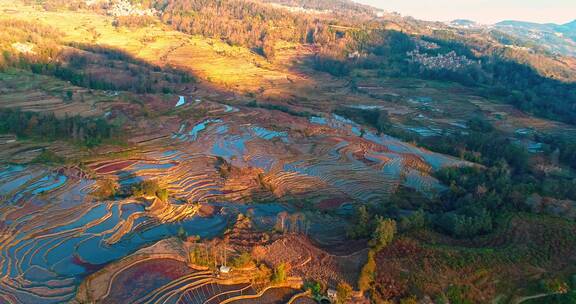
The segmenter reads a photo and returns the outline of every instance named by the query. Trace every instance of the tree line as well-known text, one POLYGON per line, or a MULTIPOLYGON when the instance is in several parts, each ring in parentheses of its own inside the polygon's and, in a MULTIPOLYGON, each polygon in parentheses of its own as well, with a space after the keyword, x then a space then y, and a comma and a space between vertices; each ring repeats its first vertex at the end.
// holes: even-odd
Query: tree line
MULTIPOLYGON (((333 49, 319 52, 312 61, 312 66, 317 70, 327 72, 338 77, 348 77, 353 69, 364 69, 377 70, 380 77, 408 77, 457 82, 466 86, 477 88, 478 92, 485 97, 498 99, 513 105, 519 109, 535 115, 576 125, 576 83, 563 81, 545 76, 535 69, 533 65, 545 65, 546 61, 535 62, 517 59, 518 55, 508 51, 488 50, 476 56, 472 47, 463 41, 441 39, 433 37, 413 37, 401 32, 373 30, 363 36, 356 32, 355 45, 365 56, 357 57, 347 57, 337 49, 333 49), (417 63, 408 61, 407 53, 417 50, 429 56, 436 56, 453 52, 459 56, 463 56, 477 63, 456 70, 442 69, 426 69, 417 63), (438 47, 427 49, 419 48, 415 42, 419 38, 438 47)), ((553 70, 554 67, 543 67, 553 70)))
MULTIPOLYGON (((359 109, 344 107, 335 108, 335 113, 386 134, 413 142, 432 151, 455 156, 481 165, 484 167, 471 167, 445 168, 435 173, 436 177, 449 188, 432 200, 422 197, 414 198, 415 192, 408 195, 403 190, 396 194, 385 204, 357 210, 355 217, 356 224, 348 233, 351 238, 364 238, 369 236, 374 228, 375 215, 395 218, 405 222, 401 227, 421 226, 427 223, 444 232, 457 237, 470 237, 491 232, 496 225, 498 215, 504 212, 530 211, 526 204, 527 197, 534 193, 558 199, 576 200, 576 185, 571 178, 543 174, 533 169, 533 164, 526 149, 512 142, 509 137, 495 129, 489 122, 479 117, 472 118, 467 123, 467 134, 444 134, 430 138, 416 136, 394 127, 391 123, 385 111, 374 109, 359 109), (401 208, 416 209, 423 208, 427 215, 417 213, 412 217, 403 218, 400 212, 401 208)), ((556 158, 558 164, 575 168, 576 145, 568 139, 556 136, 542 136, 536 140, 544 140, 549 146, 544 153, 548 159, 556 158)))
MULTIPOLYGON (((145 8, 156 9, 160 21, 182 32, 223 40, 232 45, 244 46, 270 59, 275 56, 275 46, 278 40, 317 46, 317 53, 309 62, 314 68, 341 77, 348 76, 351 70, 358 68, 377 70, 380 76, 399 77, 413 77, 429 79, 454 81, 476 88, 487 97, 503 100, 525 111, 542 117, 576 124, 576 84, 568 83, 542 75, 540 71, 548 71, 552 74, 562 74, 567 72, 545 56, 525 54, 521 52, 494 47, 490 42, 443 30, 436 30, 426 36, 409 34, 385 29, 385 23, 360 17, 364 14, 357 11, 348 16, 298 13, 257 2, 237 0, 149 0, 133 2, 145 8), (410 62, 407 53, 417 49, 427 56, 437 56, 453 52, 478 63, 458 70, 440 69, 423 69, 418 63, 410 62), (418 41, 430 44, 436 47, 420 47, 418 41)), ((315 1, 310 7, 340 7, 348 5, 338 3, 328 5, 322 1, 315 1)), ((84 81, 97 87, 107 87, 99 80, 84 81)), ((147 85, 135 88, 140 92, 149 92, 153 86, 147 85)), ((98 6, 88 7, 100 12, 106 9, 106 2, 98 6)), ((299 1, 285 1, 291 5, 305 5, 299 1)), ((79 76, 73 74, 72 78, 79 82, 79 76)), ((139 79, 134 83, 142 83, 146 79, 139 79)), ((44 0, 45 3, 58 0, 44 0)))
POLYGON ((118 127, 110 124, 103 118, 98 118, 74 116, 67 116, 63 118, 57 118, 53 113, 44 114, 32 112, 24 112, 17 109, 0 109, 0 133, 6 134, 7 133, 14 134, 21 138, 37 139, 42 141, 69 140, 90 147, 96 146, 103 143, 104 141, 113 139, 120 140, 122 135, 118 127))
POLYGON ((70 81, 73 85, 99 90, 130 91, 137 93, 170 93, 174 84, 194 82, 194 78, 187 72, 171 68, 162 68, 135 58, 122 50, 101 46, 76 43, 64 44, 60 39, 61 33, 47 26, 35 22, 12 20, 0 20, 0 26, 3 30, 0 34, 0 71, 7 68, 14 68, 26 70, 38 74, 53 76, 63 80, 70 81), (19 51, 13 46, 18 43, 31 48, 29 52, 19 51), (102 72, 103 68, 107 68, 107 72, 102 72))

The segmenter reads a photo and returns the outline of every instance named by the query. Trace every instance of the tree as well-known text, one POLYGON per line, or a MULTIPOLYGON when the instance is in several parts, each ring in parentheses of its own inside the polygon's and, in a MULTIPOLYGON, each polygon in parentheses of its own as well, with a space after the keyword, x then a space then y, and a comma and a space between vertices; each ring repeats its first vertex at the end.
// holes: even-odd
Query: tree
POLYGON ((273 273, 272 276, 272 280, 271 278, 272 283, 277 284, 286 282, 287 278, 286 264, 285 263, 281 263, 275 268, 273 273))
POLYGON ((364 292, 370 289, 375 275, 376 267, 376 263, 374 257, 374 253, 371 249, 368 254, 368 259, 366 263, 363 267, 360 274, 358 281, 358 286, 361 292, 364 292))
POLYGON ((301 227, 305 225, 305 215, 301 213, 295 213, 289 216, 290 224, 290 231, 293 233, 301 233, 304 227, 301 227))
POLYGON ((385 219, 381 217, 377 217, 376 220, 377 224, 371 240, 369 244, 373 249, 377 252, 391 243, 397 231, 396 221, 389 219, 385 219))
POLYGON ((281 211, 283 212, 278 213, 277 218, 276 229, 284 233, 285 229, 285 222, 289 215, 288 214, 286 211, 281 211))
POLYGON ((193 236, 188 236, 186 240, 187 242, 185 243, 189 244, 186 248, 188 252, 189 263, 193 264, 197 264, 200 259, 200 251, 196 244, 197 241, 200 240, 200 236, 196 235, 191 235, 193 236))
POLYGON ((356 238, 362 238, 370 236, 371 226, 370 219, 371 219, 370 215, 366 206, 362 205, 356 209, 356 213, 355 220, 356 222, 354 226, 348 233, 349 237, 356 238))
POLYGON ((344 282, 340 282, 337 286, 336 290, 337 290, 338 301, 341 303, 345 303, 351 298, 353 290, 351 286, 348 283, 344 282))
POLYGON ((414 296, 409 296, 411 297, 407 297, 400 300, 400 304, 418 304, 418 301, 416 297, 414 296))
POLYGON ((147 180, 141 182, 133 187, 132 191, 134 196, 143 196, 147 197, 156 196, 157 191, 161 189, 160 188, 157 181, 153 180, 147 180))
POLYGON ((68 90, 67 89, 65 98, 67 101, 71 101, 73 96, 73 92, 72 90, 68 90))
POLYGON ((263 258, 265 257, 267 252, 265 248, 264 247, 260 245, 257 245, 253 247, 251 253, 252 257, 258 262, 263 258))
POLYGON ((318 300, 322 298, 322 286, 320 282, 316 281, 308 281, 304 283, 304 289, 310 291, 314 299, 318 300))
POLYGON ((182 226, 181 225, 178 229, 177 235, 179 239, 183 241, 187 240, 188 236, 188 234, 184 227, 182 226))
POLYGON ((425 214, 424 210, 420 209, 407 216, 402 216, 399 223, 399 227, 401 231, 406 231, 414 229, 420 229, 426 226, 427 224, 426 214, 425 214))
POLYGON ((167 189, 160 189, 156 191, 156 195, 158 199, 159 199, 163 202, 167 202, 168 200, 169 193, 167 189))
POLYGON ((236 267, 237 268, 245 268, 254 265, 251 254, 247 252, 242 252, 239 256, 235 257, 232 261, 232 266, 236 267))
POLYGON ((270 60, 274 59, 275 55, 275 42, 276 41, 266 38, 262 44, 262 50, 263 56, 270 60))
POLYGON ((552 278, 554 279, 546 279, 541 281, 540 284, 543 291, 549 293, 557 293, 564 294, 568 292, 569 291, 569 287, 567 283, 566 282, 562 280, 557 278, 552 278))
POLYGON ((118 185, 114 180, 110 179, 102 179, 97 182, 97 190, 92 193, 95 196, 100 199, 108 199, 113 197, 117 194, 118 185))

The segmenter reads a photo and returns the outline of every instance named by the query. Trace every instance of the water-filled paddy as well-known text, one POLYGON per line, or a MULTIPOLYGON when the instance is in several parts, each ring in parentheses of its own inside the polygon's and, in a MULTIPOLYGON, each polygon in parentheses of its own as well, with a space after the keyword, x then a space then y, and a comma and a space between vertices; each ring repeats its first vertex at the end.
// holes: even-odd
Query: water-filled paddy
MULTIPOLYGON (((139 249, 161 240, 178 235, 178 231, 182 228, 190 235, 197 235, 203 238, 210 238, 220 235, 239 212, 252 212, 257 226, 270 225, 278 212, 285 210, 282 206, 273 204, 239 205, 224 203, 213 204, 222 211, 210 217, 192 217, 179 222, 159 223, 147 216, 145 206, 141 202, 128 200, 117 200, 98 202, 89 201, 73 204, 49 204, 42 212, 19 218, 15 221, 3 221, 12 237, 1 242, 0 274, 7 277, 9 284, 0 284, 0 291, 11 292, 24 303, 57 303, 66 302, 74 296, 74 289, 86 275, 111 262, 124 258, 139 249), (117 241, 112 243, 108 241, 130 216, 138 216, 133 228, 117 241), (49 293, 31 293, 25 288, 16 290, 17 278, 28 286, 42 286, 51 290, 49 293)), ((29 185, 31 195, 45 194, 69 182, 65 177, 54 174, 48 174, 29 185)), ((69 185, 72 189, 78 187, 86 187, 91 184, 82 182, 69 185)), ((13 210, 8 209, 6 216, 10 215, 13 210)), ((76 195, 86 194, 75 190, 76 195)))
POLYGON ((186 104, 186 101, 184 96, 179 96, 179 99, 175 106, 177 108, 182 106, 186 104))

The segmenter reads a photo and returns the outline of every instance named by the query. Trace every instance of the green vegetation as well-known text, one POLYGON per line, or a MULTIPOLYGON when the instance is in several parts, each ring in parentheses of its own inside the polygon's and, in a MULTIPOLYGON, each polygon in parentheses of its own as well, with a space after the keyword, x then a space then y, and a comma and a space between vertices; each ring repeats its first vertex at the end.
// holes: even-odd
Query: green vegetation
POLYGON ((348 107, 339 107, 333 111, 334 113, 352 120, 360 124, 369 126, 373 127, 380 133, 384 132, 388 133, 392 126, 388 116, 387 112, 383 110, 371 109, 359 109, 348 107))
POLYGON ((276 267, 273 272, 271 278, 271 282, 274 284, 280 284, 286 282, 287 278, 287 271, 286 267, 287 267, 285 263, 282 263, 277 266, 276 267))
POLYGON ((572 124, 576 124, 576 111, 571 110, 576 102, 576 84, 561 81, 543 76, 536 71, 533 67, 516 58, 523 56, 516 54, 510 54, 498 52, 487 52, 480 47, 471 43, 464 38, 459 40, 442 37, 420 37, 426 42, 436 44, 438 48, 419 50, 429 57, 444 56, 453 52, 458 56, 463 56, 475 63, 456 69, 451 69, 450 66, 426 67, 417 62, 408 60, 409 52, 416 50, 416 46, 410 36, 403 33, 384 31, 373 31, 361 45, 361 51, 371 55, 361 59, 348 59, 342 56, 326 55, 318 55, 314 63, 314 68, 339 76, 347 76, 353 68, 363 68, 378 71, 378 76, 399 77, 413 77, 433 80, 452 81, 477 89, 483 96, 498 99, 511 104, 522 110, 539 116, 562 121, 572 124), (472 51, 477 51, 483 55, 476 56, 472 51), (556 100, 559 102, 551 103, 547 100, 556 100))
POLYGON ((52 151, 47 149, 43 149, 41 153, 31 161, 34 163, 56 165, 65 163, 66 159, 63 157, 58 155, 52 151))
POLYGON ((556 278, 554 279, 546 279, 541 282, 542 288, 545 292, 550 293, 565 293, 567 292, 569 288, 568 284, 560 279, 556 278))
POLYGON ((232 266, 236 268, 246 268, 254 265, 254 262, 250 253, 246 252, 242 252, 239 256, 235 257, 232 261, 232 266))
POLYGON ((469 287, 465 286, 450 286, 447 291, 446 293, 446 297, 449 303, 466 304, 472 304, 473 300, 467 299, 466 295, 468 291, 469 287))
POLYGON ((397 229, 395 221, 390 219, 385 219, 381 217, 376 217, 376 229, 374 230, 372 238, 369 244, 375 251, 379 251, 386 246, 392 242, 396 233, 397 229))
POLYGON ((337 292, 337 298, 339 303, 347 303, 350 299, 352 295, 353 290, 351 286, 348 283, 344 282, 340 282, 337 286, 336 290, 337 292))
POLYGON ((164 202, 168 202, 169 193, 167 189, 161 187, 156 180, 147 180, 140 182, 133 186, 132 187, 129 194, 136 197, 155 197, 159 199, 164 202))
POLYGON ((553 161, 570 166, 572 169, 576 169, 576 142, 561 135, 537 135, 535 139, 540 142, 546 143, 548 145, 547 149, 546 154, 553 159, 553 161))
POLYGON ((428 219, 424 210, 420 209, 408 215, 402 217, 401 215, 398 225, 400 231, 406 231, 422 229, 428 225, 428 219))
MULTIPOLYGON (((316 9, 336 7, 346 12, 313 15, 291 12, 256 1, 153 0, 130 2, 158 10, 158 17, 123 16, 114 18, 114 28, 109 26, 110 18, 103 21, 115 34, 161 23, 185 33, 219 39, 234 47, 213 40, 184 35, 177 39, 144 50, 138 54, 168 54, 177 58, 179 49, 200 41, 213 53, 234 57, 237 50, 244 57, 237 61, 271 73, 257 76, 266 79, 243 92, 226 83, 227 92, 209 92, 219 97, 238 94, 261 99, 246 103, 248 107, 277 111, 304 118, 314 116, 304 107, 333 109, 334 113, 359 123, 361 138, 371 129, 415 143, 430 150, 473 162, 478 165, 442 169, 432 173, 428 165, 420 171, 432 174, 447 187, 446 191, 422 194, 400 186, 395 194, 370 204, 358 204, 354 214, 346 218, 352 222, 347 232, 349 238, 369 241, 368 258, 358 278, 359 289, 369 294, 374 302, 389 300, 407 304, 417 301, 409 293, 426 294, 439 298, 438 303, 476 303, 484 286, 507 288, 529 277, 527 269, 537 269, 545 279, 533 290, 550 295, 526 303, 575 303, 575 294, 565 280, 554 277, 559 268, 570 268, 576 241, 573 221, 525 214, 531 209, 526 200, 539 194, 548 205, 554 198, 569 206, 576 200, 576 181, 570 168, 576 169, 576 142, 561 135, 537 134, 529 139, 544 143, 543 154, 532 155, 514 141, 501 124, 495 127, 485 118, 483 108, 457 132, 421 138, 394 125, 399 115, 376 109, 359 109, 340 105, 337 97, 346 96, 345 103, 360 102, 368 95, 371 101, 402 102, 404 95, 390 89, 391 97, 379 97, 360 86, 375 86, 390 80, 422 82, 424 92, 432 82, 448 95, 453 90, 465 90, 469 96, 510 104, 528 113, 576 125, 576 84, 543 76, 543 71, 556 70, 535 54, 511 53, 476 36, 440 30, 418 34, 420 24, 416 21, 398 18, 397 31, 387 30, 392 25, 375 18, 370 10, 342 1, 314 0, 277 0, 284 4, 316 9), (299 95, 317 88, 326 90, 322 83, 329 75, 313 72, 303 75, 307 87, 292 93, 293 75, 309 72, 313 69, 336 76, 335 83, 344 83, 338 92, 320 92, 322 100, 299 95), (444 66, 430 66, 418 60, 419 56, 430 60, 451 58, 456 61, 444 66), (273 61, 286 59, 284 55, 298 58, 290 71, 273 61), (290 74, 277 83, 273 72, 290 74), (537 164, 544 164, 559 170, 541 171, 537 164), (334 95, 333 101, 322 103, 325 97, 334 95), (292 51, 284 54, 279 45, 292 51)), ((40 23, 2 20, 0 24, 0 69, 45 75, 68 81, 75 86, 97 90, 130 91, 122 96, 133 101, 106 105, 121 108, 126 120, 136 117, 153 121, 150 125, 172 128, 172 118, 189 121, 217 113, 216 104, 208 102, 196 107, 173 108, 167 101, 172 93, 203 95, 209 86, 198 88, 180 85, 194 81, 188 73, 169 67, 181 65, 191 70, 209 72, 190 63, 162 59, 162 67, 135 58, 128 52, 92 44, 62 42, 60 33, 40 23), (137 103, 145 117, 132 113, 137 103), (14 43, 21 43, 24 50, 15 50, 14 43), (161 93, 166 95, 147 96, 143 94, 161 93)), ((0 109, 0 133, 15 134, 20 138, 47 141, 66 140, 83 147, 92 147, 123 139, 122 129, 105 119, 78 116, 58 118, 54 115, 0 109)), ((98 180, 94 197, 104 200, 125 196, 150 197, 168 203, 171 193, 154 180, 143 181, 128 189, 121 189, 114 180, 98 180)), ((216 268, 221 243, 196 244, 181 225, 176 235, 186 247, 190 263, 216 268)), ((274 186, 293 177, 257 175, 255 195, 301 192, 274 186)), ((301 214, 280 212, 275 229, 281 232, 307 232, 308 223, 301 214)), ((280 264, 272 271, 260 263, 254 281, 278 284, 286 282, 290 265, 280 264)), ((37 0, 46 10, 83 9, 104 13, 108 7, 104 5, 85 6, 85 1, 37 0)), ((63 99, 68 106, 84 97, 82 90, 65 87, 51 90, 51 95, 63 99)), ((222 179, 234 179, 243 173, 219 156, 214 167, 222 179)), ((297 200, 295 207, 315 211, 317 196, 301 198, 277 197, 285 205, 297 200)), ((46 148, 33 162, 54 165, 62 164, 67 160, 46 148)), ((237 269, 256 265, 249 253, 242 252, 230 262, 237 269)), ((235 193, 238 181, 232 181, 221 195, 250 198, 251 191, 235 193)), ((336 289, 342 302, 349 298, 352 287, 341 281, 336 289)), ((305 287, 318 297, 322 294, 322 282, 308 282, 305 287)), ((139 36, 125 45, 143 45, 158 38, 139 36)), ((249 121, 253 112, 268 112, 242 109, 238 117, 249 121)), ((307 150, 322 151, 315 141, 303 145, 307 150)), ((266 119, 273 122, 279 113, 266 113, 266 119)), ((325 211, 336 219, 342 219, 337 211, 325 211)), ((317 138, 298 137, 294 144, 317 138)), ((291 127, 306 119, 291 118, 291 127)), ((129 131, 145 123, 126 126, 129 131)), ((440 119, 439 111, 428 116, 440 119)), ((512 41, 510 37, 499 37, 501 41, 512 41)), ((256 159, 247 151, 245 159, 256 159)), ((238 136, 237 129, 231 129, 231 135, 238 136)), ((362 142, 362 150, 372 149, 362 142)), ((462 121, 472 117, 466 112, 462 121)), ((97 42, 110 41, 110 36, 97 42)), ((490 296, 498 293, 487 289, 490 296)))
MULTIPOLYGON (((570 69, 547 57, 548 53, 537 50, 537 56, 521 50, 515 50, 494 46, 492 39, 479 39, 444 29, 437 30, 425 35, 411 35, 404 33, 403 28, 419 28, 423 25, 416 21, 408 20, 397 21, 399 29, 388 30, 386 21, 379 22, 372 19, 374 12, 361 6, 341 4, 335 6, 346 7, 345 12, 322 16, 291 12, 262 3, 249 1, 156 0, 140 2, 144 8, 152 8, 159 12, 159 21, 185 33, 219 39, 231 45, 246 47, 269 59, 275 57, 275 45, 279 42, 295 43, 319 46, 319 51, 308 61, 315 69, 346 78, 352 69, 361 68, 376 71, 379 76, 396 77, 411 77, 458 82, 477 89, 480 94, 507 102, 522 110, 544 117, 576 124, 576 95, 575 84, 558 80, 542 74, 564 75, 572 73, 570 69), (415 52, 427 58, 458 58, 454 63, 429 66, 413 59, 415 52), (435 46, 421 48, 421 44, 435 46), (460 57, 465 64, 458 64, 460 57), (544 57, 549 60, 538 60, 544 57)), ((68 9, 86 8, 101 13, 109 7, 104 3, 88 7, 81 1, 73 1, 76 5, 64 4, 57 0, 48 0, 43 4, 68 9)), ((154 21, 149 17, 128 16, 116 19, 115 25, 146 26, 154 21)), ((54 70, 63 77, 68 77, 74 82, 87 75, 80 75, 61 66, 54 70)), ((139 92, 150 92, 155 88, 145 81, 153 75, 149 75, 133 83, 139 92)), ((309 7, 333 7, 333 4, 323 4, 309 7)), ((83 82, 90 83, 94 77, 90 76, 83 82)))
POLYGON ((362 268, 358 280, 358 287, 360 291, 365 292, 371 289, 371 285, 373 284, 376 271, 377 268, 374 256, 374 251, 370 250, 368 254, 368 259, 366 263, 362 268))
POLYGON ((91 194, 93 195, 99 199, 102 200, 110 199, 115 197, 118 192, 119 188, 119 187, 118 183, 111 179, 102 179, 97 182, 97 189, 91 194))
POLYGON ((110 124, 105 120, 101 118, 90 118, 77 116, 71 117, 66 117, 62 119, 55 117, 54 114, 43 114, 32 112, 23 112, 17 109, 0 109, 0 134, 4 134, 8 133, 17 135, 20 138, 27 138, 44 141, 67 140, 89 147, 93 147, 102 144, 104 141, 114 139, 118 140, 121 139, 121 135, 117 127, 110 124))
POLYGON ((314 298, 319 300, 322 296, 322 291, 323 289, 321 283, 317 281, 309 281, 305 282, 303 287, 305 290, 309 290, 314 298))
POLYGON ((216 159, 215 166, 219 173, 221 177, 225 179, 229 177, 233 169, 232 165, 227 161, 223 158, 218 156, 216 159))
POLYGON ((156 195, 158 198, 159 199, 164 202, 167 202, 168 200, 169 193, 167 189, 159 189, 156 191, 156 195))
POLYGON ((365 292, 373 288, 374 281, 376 276, 377 266, 375 258, 375 255, 391 243, 395 236, 397 229, 395 220, 385 219, 379 216, 375 217, 375 226, 372 238, 369 243, 370 248, 367 261, 361 270, 358 280, 358 286, 361 292, 365 292))
POLYGON ((188 236, 188 234, 184 227, 183 226, 179 226, 177 233, 177 237, 182 241, 183 241, 187 240, 188 236))
MULTIPOLYGON (((434 151, 459 157, 484 165, 485 167, 470 166, 454 168, 445 168, 435 173, 436 177, 446 185, 449 185, 449 190, 425 204, 416 207, 410 197, 403 197, 402 191, 397 193, 385 204, 386 208, 373 206, 359 208, 354 219, 355 224, 347 234, 352 238, 367 238, 375 227, 374 215, 379 215, 400 219, 400 230, 409 230, 412 224, 416 228, 422 228, 431 223, 440 231, 462 238, 490 233, 495 225, 494 216, 503 211, 526 211, 525 203, 529 195, 535 193, 559 199, 576 199, 574 180, 560 176, 538 174, 532 168, 527 151, 511 142, 508 136, 497 130, 486 120, 478 117, 468 120, 468 134, 451 135, 447 134, 431 138, 407 137, 390 126, 386 113, 379 110, 365 110, 340 107, 335 113, 395 136, 415 141, 420 145, 434 151), (419 210, 418 214, 413 214, 414 218, 404 218, 403 223, 397 208, 419 210)), ((556 153, 559 162, 570 166, 574 152, 574 147, 569 141, 548 139, 563 149, 554 149, 563 153, 549 152, 549 155, 556 153)))
POLYGON ((353 227, 347 232, 348 237, 355 239, 366 238, 370 236, 373 230, 373 224, 371 221, 371 215, 370 215, 367 207, 363 205, 356 207, 354 218, 355 222, 353 227))
POLYGON ((213 267, 214 264, 213 257, 200 247, 199 246, 195 246, 192 251, 189 255, 189 259, 190 263, 195 265, 207 267, 213 267))
MULTIPOLYGON (((123 91, 130 91, 138 93, 154 93, 171 91, 171 85, 192 82, 193 78, 186 72, 170 68, 161 68, 135 58, 129 54, 120 50, 102 46, 95 46, 77 43, 64 44, 60 39, 61 33, 51 27, 35 22, 15 20, 0 20, 0 27, 4 29, 0 38, 0 50, 2 54, 0 58, 0 71, 9 67, 33 72, 33 73, 51 76, 68 81, 77 86, 100 90, 123 91), (33 52, 16 52, 12 46, 13 43, 20 43, 24 41, 33 48, 33 52), (102 66, 107 66, 116 77, 112 78, 107 74, 102 74, 100 70, 102 66)), ((71 100, 73 92, 68 91, 63 98, 71 100)))
POLYGON ((455 212, 448 212, 438 216, 435 222, 437 226, 448 234, 458 237, 470 237, 491 232, 493 228, 492 218, 488 211, 485 209, 471 207, 469 208, 462 208, 455 212))

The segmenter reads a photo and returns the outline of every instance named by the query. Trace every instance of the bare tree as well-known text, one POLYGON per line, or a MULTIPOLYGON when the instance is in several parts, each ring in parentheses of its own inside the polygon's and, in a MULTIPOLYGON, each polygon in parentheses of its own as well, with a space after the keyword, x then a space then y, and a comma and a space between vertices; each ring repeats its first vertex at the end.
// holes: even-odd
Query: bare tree
POLYGON ((283 212, 278 213, 277 218, 277 228, 279 228, 282 232, 283 234, 285 231, 285 222, 289 215, 288 214, 286 211, 281 211, 283 212))

